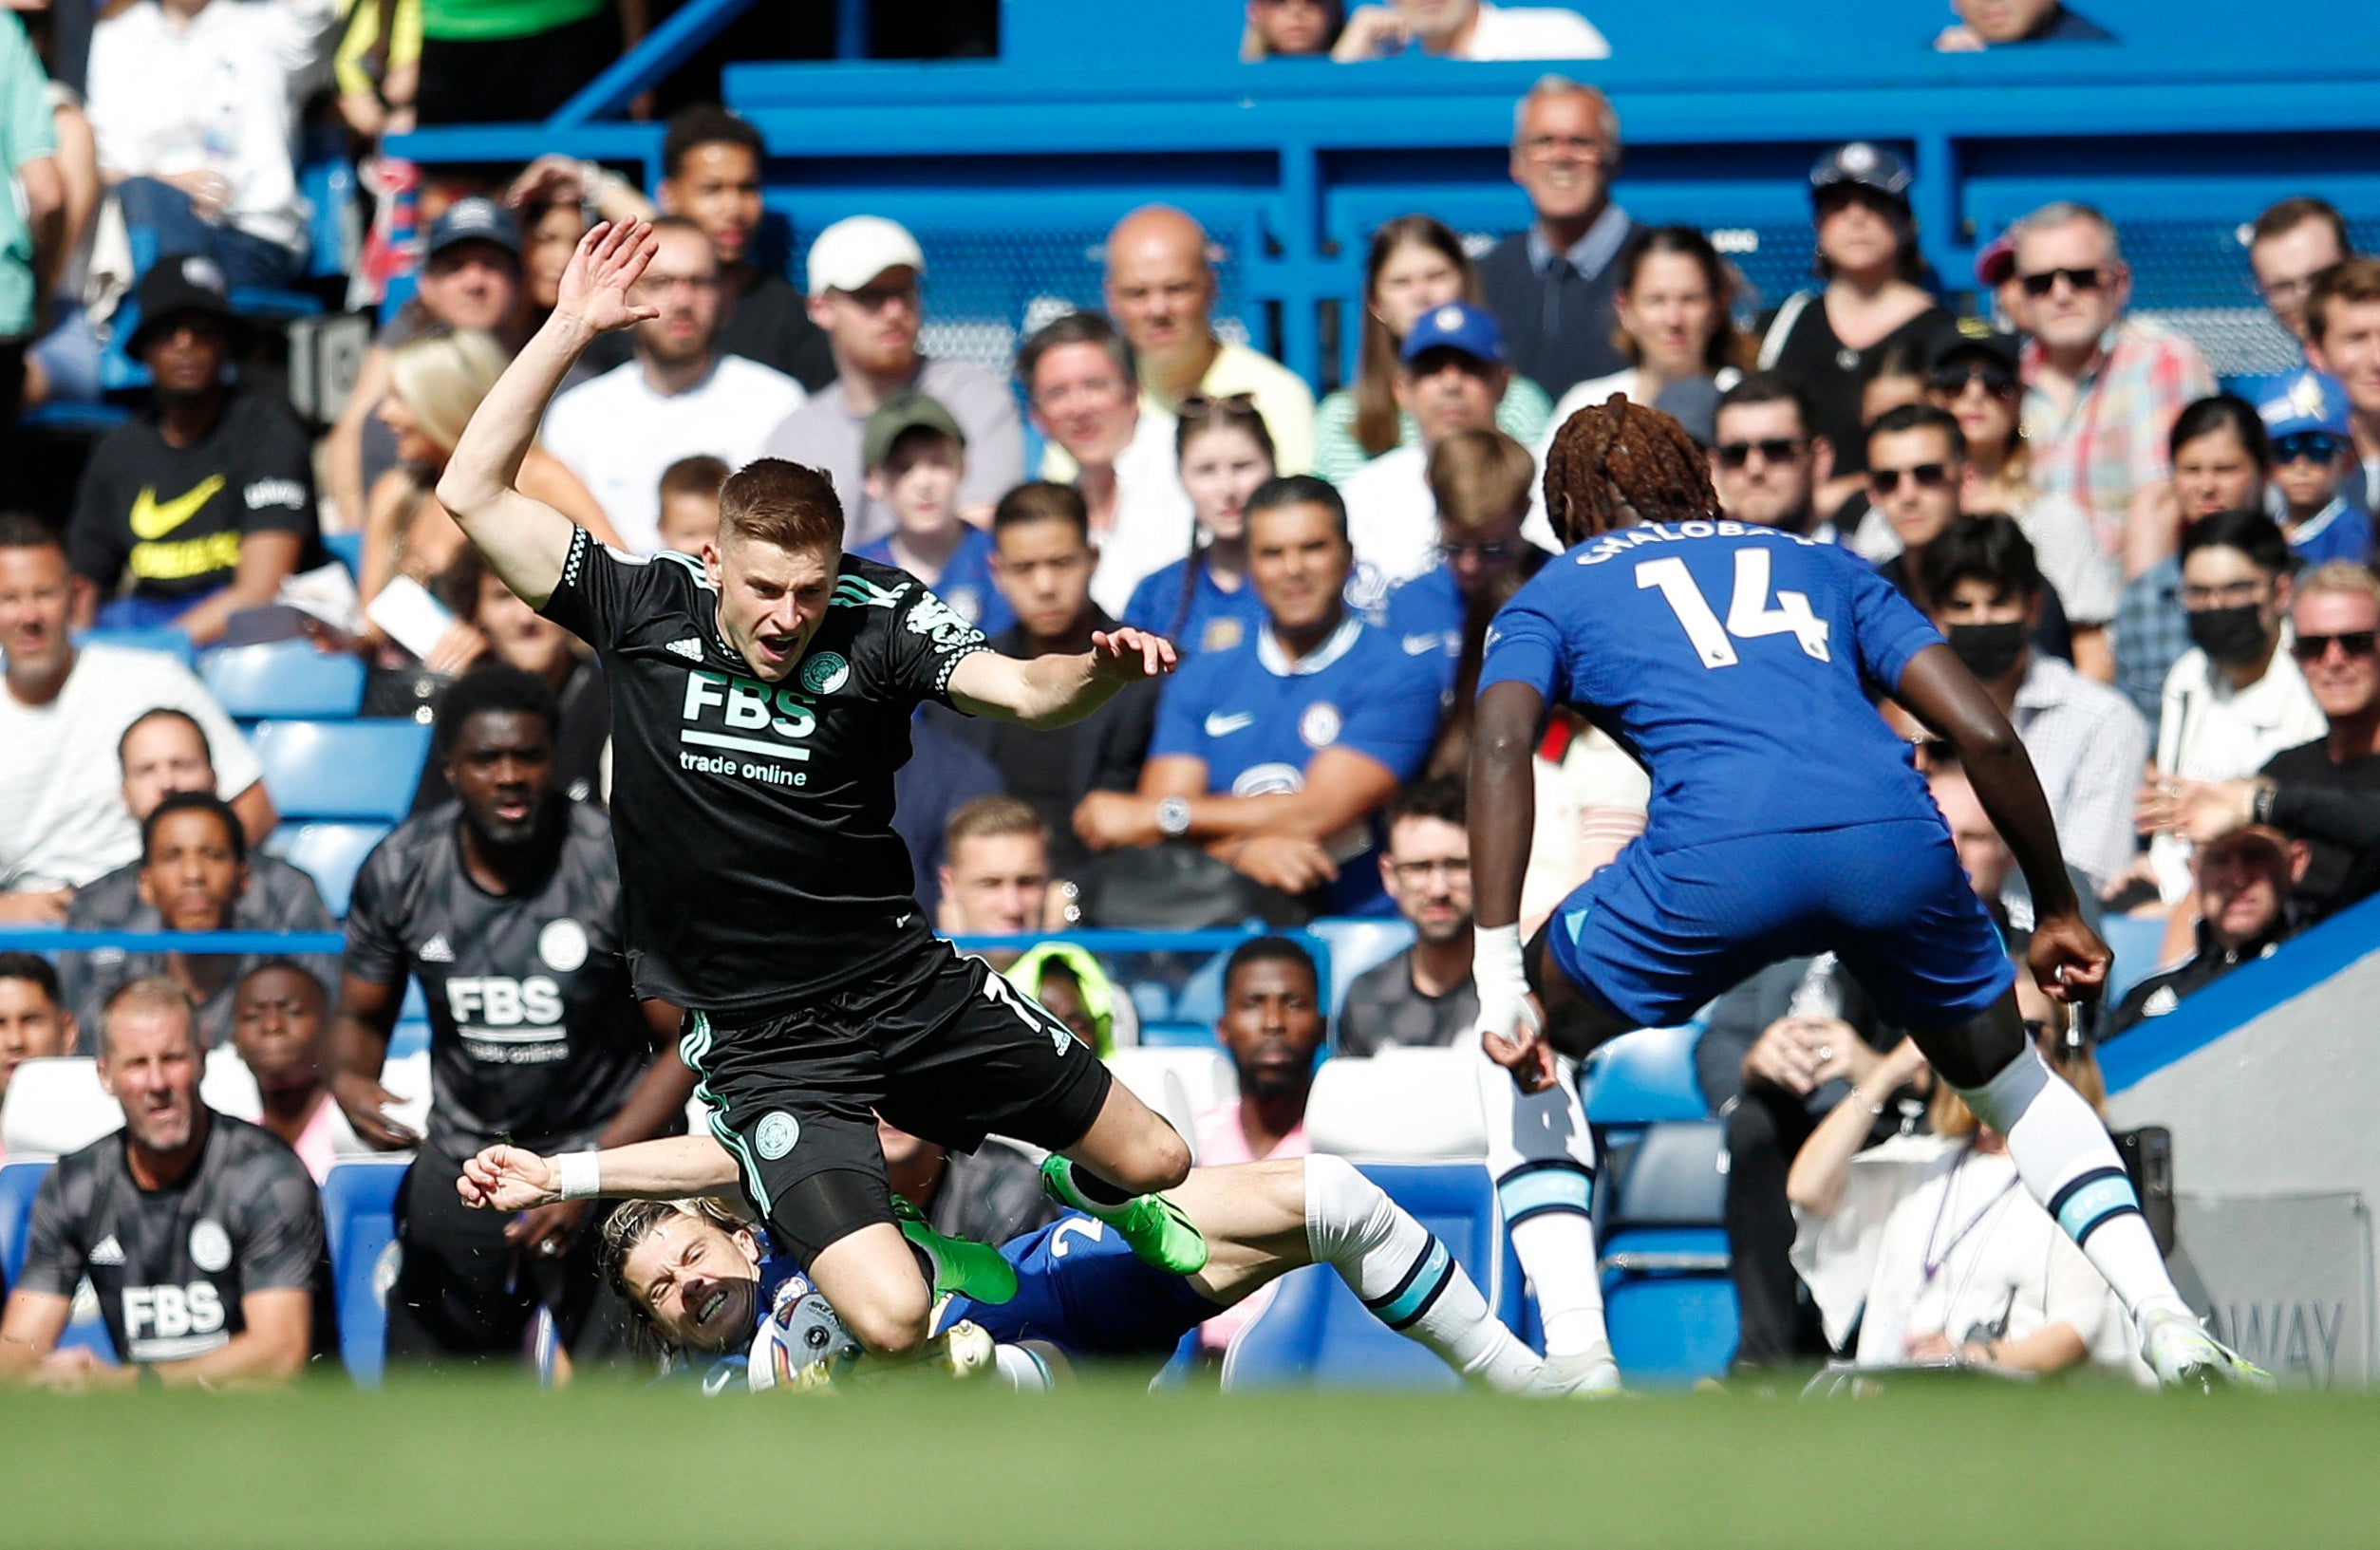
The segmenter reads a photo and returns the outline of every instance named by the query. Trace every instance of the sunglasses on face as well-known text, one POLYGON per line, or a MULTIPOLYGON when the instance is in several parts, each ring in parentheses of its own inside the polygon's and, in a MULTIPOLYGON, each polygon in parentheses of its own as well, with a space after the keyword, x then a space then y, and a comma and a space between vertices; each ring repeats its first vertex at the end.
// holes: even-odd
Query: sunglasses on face
POLYGON ((1897 492, 1905 476, 1917 489, 1937 490, 1943 488, 1949 483, 1950 472, 1948 465, 1938 462, 1929 462, 1903 469, 1870 468, 1868 476, 1877 493, 1888 495, 1897 492))
POLYGON ((1929 376, 1929 384, 1934 392, 1943 397, 1955 399, 1963 395, 1970 384, 1979 383, 1988 396, 2001 398, 2014 396, 2018 386, 2015 377, 1994 365, 1949 365, 1936 368, 1929 376))
POLYGON ((1484 565, 1498 565, 1516 558, 1527 547, 1524 541, 1515 539, 1470 543, 1440 543, 1436 549, 1441 560, 1452 561, 1466 557, 1484 565))
POLYGON ((2300 663, 2310 664, 2322 661, 2335 644, 2349 659, 2370 659, 2380 646, 2380 632, 2362 630, 2328 635, 2302 635, 2296 637, 2292 644, 2292 654, 2300 663))
POLYGON ((2075 292, 2086 292, 2098 289, 2104 282, 2103 272, 2096 269, 2061 268, 2024 275, 2018 280, 2025 294, 2034 298, 2045 297, 2052 291, 2057 282, 2063 278, 2075 292))
POLYGON ((2300 432, 2274 439, 2271 443, 2275 463, 2289 463, 2303 459, 2323 463, 2332 462, 2345 444, 2340 439, 2324 432, 2300 432))
POLYGON ((1798 439, 1765 439, 1757 440, 1722 442, 1716 446, 1715 453, 1722 466, 1731 469, 1739 469, 1747 465, 1755 450, 1764 461, 1771 463, 1790 463, 1798 459, 1803 450, 1803 442, 1798 439))

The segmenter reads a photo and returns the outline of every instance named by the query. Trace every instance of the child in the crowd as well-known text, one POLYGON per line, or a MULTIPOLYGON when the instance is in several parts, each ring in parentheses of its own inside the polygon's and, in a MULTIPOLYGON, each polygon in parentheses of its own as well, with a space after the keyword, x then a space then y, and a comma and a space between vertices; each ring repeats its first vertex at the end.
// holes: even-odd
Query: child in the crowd
POLYGON ((891 508, 895 528, 887 537, 854 551, 859 557, 899 567, 928 586, 957 614, 991 636, 1013 626, 1016 616, 992 583, 990 534, 960 519, 954 500, 965 472, 965 437, 946 406, 927 395, 904 389, 888 396, 869 417, 862 435, 866 490, 871 499, 891 508))
POLYGON ((720 493, 731 471, 723 459, 704 454, 681 458, 665 469, 659 486, 658 537, 664 549, 700 557, 705 545, 717 540, 720 493))
POLYGON ((2354 455, 2345 391, 2331 379, 2308 368, 2286 377, 2258 404, 2274 452, 2270 484, 2277 497, 2276 514, 2295 557, 2308 567, 2337 560, 2362 565, 2371 558, 2373 537, 2371 516, 2340 489, 2353 466, 2354 455))

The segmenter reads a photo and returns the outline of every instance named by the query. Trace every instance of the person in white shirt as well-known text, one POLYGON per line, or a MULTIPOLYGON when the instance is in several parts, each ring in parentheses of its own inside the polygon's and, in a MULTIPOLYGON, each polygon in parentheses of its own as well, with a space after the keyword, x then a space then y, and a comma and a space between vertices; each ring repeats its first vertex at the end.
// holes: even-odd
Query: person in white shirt
POLYGON ((6 655, 5 691, 0 693, 0 924, 54 924, 64 921, 75 889, 138 857, 141 839, 122 798, 118 747, 126 730, 149 712, 161 707, 184 711, 204 730, 219 781, 252 843, 270 832, 276 819, 254 753, 202 684, 171 655, 103 644, 76 648, 66 631, 76 588, 57 535, 32 518, 0 515, 0 651, 6 655))
POLYGON ((156 233, 159 255, 197 253, 216 258, 233 288, 290 286, 303 276, 309 246, 308 205, 299 192, 290 150, 300 96, 334 17, 333 0, 137 0, 92 29, 86 101, 103 177, 117 187, 127 224, 156 233))
POLYGON ((1111 615, 1121 616, 1140 580, 1189 554, 1194 513, 1178 473, 1175 417, 1149 405, 1140 396, 1132 352, 1112 325, 1096 313, 1077 312, 1059 318, 1031 335, 1018 353, 1017 367, 1034 423, 1067 459, 1089 514, 1091 541, 1100 556, 1090 587, 1094 600, 1111 615))
POLYGON ((1352 61, 1387 57, 1415 45, 1425 55, 1476 61, 1609 58, 1610 44, 1591 23, 1575 11, 1554 7, 1502 8, 1474 0, 1395 0, 1391 3, 1360 6, 1351 12, 1333 52, 1334 60, 1352 61))
POLYGON ((1580 409, 1602 403, 1617 392, 1639 403, 1659 407, 1664 389, 1692 378, 1706 381, 1721 392, 1741 379, 1743 342, 1730 316, 1736 287, 1734 273, 1702 233, 1692 226, 1641 228, 1616 261, 1614 307, 1621 352, 1633 363, 1621 370, 1574 384, 1557 402, 1541 442, 1534 449, 1541 465, 1560 426, 1580 409))
POLYGON ((653 222, 654 255, 638 286, 636 300, 653 314, 633 325, 634 360, 557 397, 546 417, 543 444, 587 485, 622 538, 639 553, 658 549, 660 476, 685 457, 710 454, 737 468, 762 456, 771 436, 805 401, 805 392, 794 379, 743 357, 720 354, 715 345, 720 311, 720 271, 710 240, 691 219, 666 215, 653 222))
MULTIPOLYGON (((1343 489, 1358 563, 1384 591, 1435 568, 1438 560, 1436 509, 1425 476, 1431 451, 1444 439, 1460 431, 1490 428, 1509 378, 1502 334, 1490 312, 1457 301, 1434 309, 1417 320, 1402 345, 1396 391, 1399 408, 1415 416, 1420 439, 1374 458, 1346 480, 1343 489)), ((1543 548, 1554 548, 1549 535, 1524 532, 1543 548)))

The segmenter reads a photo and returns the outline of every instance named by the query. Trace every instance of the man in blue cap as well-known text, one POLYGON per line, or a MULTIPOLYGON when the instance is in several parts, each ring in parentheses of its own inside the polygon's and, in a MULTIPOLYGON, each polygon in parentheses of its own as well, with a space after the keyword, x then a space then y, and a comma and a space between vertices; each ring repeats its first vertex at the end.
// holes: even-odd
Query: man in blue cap
POLYGON ((1415 416, 1420 439, 1377 456, 1345 481, 1344 493, 1356 557, 1366 585, 1394 586, 1435 568, 1438 556, 1434 504, 1426 478, 1430 455, 1441 440, 1460 431, 1493 427, 1495 409, 1511 377, 1504 339, 1495 319, 1483 308, 1456 301, 1425 312, 1409 331, 1401 348, 1394 394, 1400 410, 1415 416))
POLYGON ((2309 567, 2333 561, 2366 564, 2372 550, 2372 516, 2343 485, 2355 471, 2348 398, 2342 386, 2310 367, 2279 378, 2260 396, 2258 407, 2273 449, 2271 486, 2278 518, 2294 555, 2309 567))

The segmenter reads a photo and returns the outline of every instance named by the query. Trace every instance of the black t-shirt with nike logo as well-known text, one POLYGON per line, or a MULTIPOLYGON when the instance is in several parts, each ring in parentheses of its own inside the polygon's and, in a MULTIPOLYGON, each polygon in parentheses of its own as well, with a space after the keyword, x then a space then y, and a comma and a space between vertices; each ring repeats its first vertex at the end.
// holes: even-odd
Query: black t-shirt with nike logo
POLYGON ((909 757, 911 713, 925 700, 947 703, 949 676, 963 658, 989 647, 983 635, 908 572, 845 554, 828 614, 795 670, 774 685, 759 682, 718 631, 717 597, 697 562, 668 552, 642 559, 607 549, 578 530, 545 613, 601 652, 613 708, 612 820, 626 893, 628 957, 640 995, 742 1018, 770 1016, 853 981, 932 939, 916 903, 909 851, 891 827, 894 772, 909 757))
POLYGON ((300 570, 322 563, 309 445, 300 423, 284 404, 253 391, 231 389, 211 432, 186 447, 167 443, 153 410, 113 431, 95 447, 79 487, 68 533, 72 569, 109 599, 122 593, 162 602, 198 598, 230 583, 238 565, 240 538, 251 532, 289 532, 305 540, 300 570))

